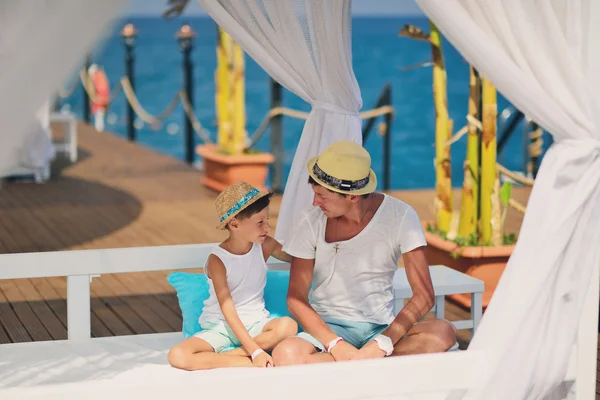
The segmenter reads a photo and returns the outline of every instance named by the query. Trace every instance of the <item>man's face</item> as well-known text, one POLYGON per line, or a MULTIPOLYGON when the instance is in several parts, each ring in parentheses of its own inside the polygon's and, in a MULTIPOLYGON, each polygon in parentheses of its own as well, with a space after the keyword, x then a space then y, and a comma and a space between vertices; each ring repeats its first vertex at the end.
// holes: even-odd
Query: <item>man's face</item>
POLYGON ((351 196, 344 196, 340 194, 332 192, 325 188, 319 185, 311 185, 314 193, 313 206, 319 207, 328 218, 335 218, 346 214, 350 208, 352 201, 351 196))
POLYGON ((240 236, 249 241, 254 243, 263 244, 271 228, 269 221, 269 206, 248 218, 240 219, 233 218, 230 222, 230 229, 235 229, 240 236))

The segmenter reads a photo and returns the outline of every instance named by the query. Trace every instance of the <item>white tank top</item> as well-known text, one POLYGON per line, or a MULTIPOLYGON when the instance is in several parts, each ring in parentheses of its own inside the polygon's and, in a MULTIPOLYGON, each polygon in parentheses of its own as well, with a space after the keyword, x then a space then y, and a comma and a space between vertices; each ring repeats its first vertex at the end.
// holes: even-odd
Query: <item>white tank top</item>
MULTIPOLYGON (((219 257, 225 266, 227 281, 235 307, 242 323, 246 326, 268 317, 270 313, 265 309, 264 292, 266 280, 267 267, 260 244, 254 244, 247 254, 239 255, 233 254, 222 248, 217 246, 211 253, 219 257)), ((226 322, 219 305, 212 280, 207 276, 209 287, 209 297, 204 303, 204 308, 199 320, 201 326, 207 322, 226 322)))

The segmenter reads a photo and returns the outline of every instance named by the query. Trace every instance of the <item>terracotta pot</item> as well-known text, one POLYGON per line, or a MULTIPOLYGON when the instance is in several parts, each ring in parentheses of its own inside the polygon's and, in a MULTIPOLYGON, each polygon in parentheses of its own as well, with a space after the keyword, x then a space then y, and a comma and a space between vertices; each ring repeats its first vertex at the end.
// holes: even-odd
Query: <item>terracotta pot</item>
MULTIPOLYGON (((496 288, 500 278, 513 251, 515 245, 493 246, 480 246, 460 247, 456 244, 426 230, 428 222, 423 222, 427 244, 425 251, 427 259, 430 265, 442 264, 485 282, 484 291, 482 298, 484 310, 487 306, 496 288)), ((471 308, 471 294, 456 294, 449 296, 453 301, 466 308, 471 308)))
POLYGON ((206 186, 214 190, 219 192, 228 186, 234 183, 242 180, 262 190, 266 190, 266 180, 268 173, 268 165, 274 162, 274 156, 268 153, 230 155, 220 154, 216 145, 201 145, 196 147, 196 153, 202 157, 204 162, 204 175, 201 182, 206 186))

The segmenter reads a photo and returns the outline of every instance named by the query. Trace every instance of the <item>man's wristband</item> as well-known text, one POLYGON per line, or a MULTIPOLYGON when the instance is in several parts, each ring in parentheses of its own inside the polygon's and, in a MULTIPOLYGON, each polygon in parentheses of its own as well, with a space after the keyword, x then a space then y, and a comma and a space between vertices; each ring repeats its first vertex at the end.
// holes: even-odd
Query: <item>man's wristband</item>
POLYGON ((375 336, 373 340, 377 343, 378 347, 383 351, 384 351, 386 356, 390 356, 393 352, 394 348, 393 344, 391 340, 388 336, 382 334, 378 334, 380 335, 375 336))
POLYGON ((339 342, 345 340, 341 337, 337 337, 331 341, 330 342, 326 347, 326 351, 327 353, 331 353, 332 350, 339 342))

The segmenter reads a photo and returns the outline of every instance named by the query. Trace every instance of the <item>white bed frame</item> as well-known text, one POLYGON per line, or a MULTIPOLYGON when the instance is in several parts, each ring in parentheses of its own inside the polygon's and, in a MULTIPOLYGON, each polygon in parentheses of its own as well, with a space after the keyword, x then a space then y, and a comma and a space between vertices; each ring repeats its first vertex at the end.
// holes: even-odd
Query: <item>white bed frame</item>
MULTIPOLYGON (((101 399, 166 398, 183 395, 188 397, 196 390, 218 395, 220 388, 227 387, 227 397, 250 399, 388 399, 416 398, 421 399, 443 399, 446 391, 467 388, 476 384, 478 375, 486 366, 485 352, 459 351, 446 353, 327 364, 269 369, 265 370, 247 369, 226 370, 227 374, 214 375, 207 386, 206 380, 197 388, 151 379, 146 382, 132 382, 125 386, 100 385, 93 381, 77 385, 67 385, 44 389, 44 399, 96 398, 101 399)), ((57 341, 57 343, 90 344, 113 340, 117 338, 90 338, 90 281, 96 275, 116 273, 167 270, 181 270, 197 268, 204 263, 214 244, 201 244, 111 249, 9 254, 0 255, 0 279, 11 279, 67 276, 68 341, 57 341)), ((578 343, 574 348, 565 381, 572 384, 577 399, 593 399, 595 395, 598 311, 598 285, 592 285, 579 324, 578 343)), ((3 351, 15 345, 23 352, 38 352, 55 342, 33 342, 0 345, 0 365, 3 351)), ((271 269, 286 269, 287 265, 273 259, 268 263, 271 269)), ((36 398, 23 389, 18 398, 36 398)), ((594 282, 599 282, 599 267, 594 274, 594 282)), ((139 336, 172 335, 171 334, 140 335, 139 336)), ((199 391, 197 397, 205 397, 199 391)), ((127 340, 136 340, 134 335, 127 340)))

